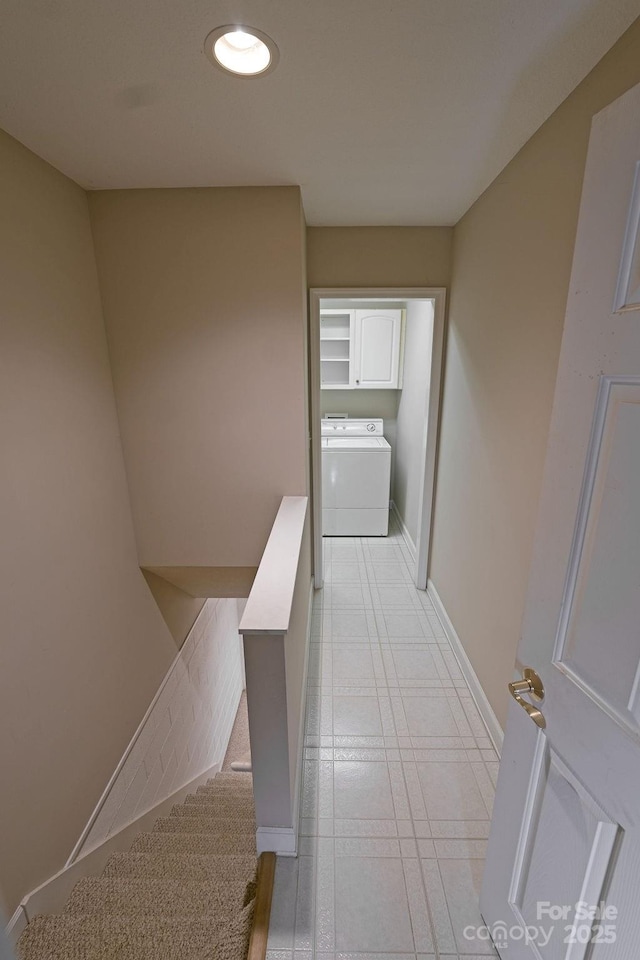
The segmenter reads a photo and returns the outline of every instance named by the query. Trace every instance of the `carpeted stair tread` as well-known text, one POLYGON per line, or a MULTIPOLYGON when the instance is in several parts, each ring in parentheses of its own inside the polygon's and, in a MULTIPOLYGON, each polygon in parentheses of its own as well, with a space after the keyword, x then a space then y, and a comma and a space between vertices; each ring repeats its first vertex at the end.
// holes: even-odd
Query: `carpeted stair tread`
POLYGON ((106 865, 102 877, 165 879, 175 879, 195 881, 222 880, 241 880, 250 881, 255 878, 256 868, 255 855, 215 854, 208 855, 185 853, 163 854, 135 853, 117 853, 112 855, 106 865))
POLYGON ((232 819, 245 818, 255 821, 255 808, 253 802, 238 801, 234 798, 230 800, 216 800, 212 803, 193 803, 175 804, 171 810, 171 816, 179 816, 198 817, 203 816, 221 819, 232 819))
POLYGON ((225 793, 221 794, 207 795, 199 794, 191 794, 184 798, 183 805, 203 804, 218 805, 223 808, 225 807, 242 809, 251 812, 255 810, 255 801, 252 793, 245 795, 239 795, 235 793, 225 793))
POLYGON ((198 882, 177 880, 105 878, 88 877, 81 880, 74 887, 65 907, 65 913, 82 914, 107 914, 123 916, 139 916, 146 915, 170 917, 205 916, 218 917, 228 917, 242 909, 247 901, 247 881, 198 882))
POLYGON ((209 786, 221 783, 252 783, 252 777, 251 773, 246 773, 229 771, 229 772, 218 773, 214 778, 209 778, 206 785, 209 786))
POLYGON ((197 793, 190 793, 184 799, 184 803, 218 803, 218 801, 224 803, 230 800, 238 800, 244 803, 250 802, 254 805, 253 790, 240 790, 224 787, 220 790, 215 790, 211 787, 205 787, 201 792, 199 788, 197 793))
POLYGON ((251 900, 241 912, 233 917, 220 934, 213 949, 206 958, 201 960, 236 960, 246 960, 248 952, 254 913, 255 901, 251 900))
POLYGON ((205 795, 211 797, 224 797, 228 796, 235 797, 253 797, 253 784, 249 783, 246 787, 239 783, 215 783, 215 781, 208 787, 198 787, 195 793, 190 793, 189 797, 199 797, 205 795))
POLYGON ((215 792, 230 791, 244 795, 253 793, 253 785, 252 778, 245 775, 244 780, 223 781, 219 781, 215 779, 197 788, 197 793, 206 792, 215 792))
POLYGON ((236 834, 229 836, 224 834, 218 835, 210 833, 142 833, 137 836, 132 845, 130 852, 135 854, 144 853, 165 856, 172 854, 195 854, 202 855, 235 854, 252 854, 255 858, 256 850, 255 831, 244 834, 236 834))
POLYGON ((148 917, 80 916, 70 914, 35 917, 29 924, 18 944, 19 960, 235 960, 246 956, 246 946, 237 954, 228 951, 240 947, 245 933, 246 918, 252 915, 249 907, 232 920, 220 919, 148 917))
POLYGON ((224 773, 220 773, 215 777, 211 777, 204 783, 199 785, 203 787, 236 787, 240 790, 251 790, 253 786, 253 775, 250 773, 245 773, 229 770, 224 773))
POLYGON ((250 772, 225 771, 213 778, 209 778, 202 786, 226 785, 236 785, 241 789, 252 788, 253 778, 250 772))
POLYGON ((194 833, 233 834, 248 834, 255 835, 255 823, 252 819, 242 818, 217 818, 206 816, 194 817, 180 816, 173 816, 166 818, 158 818, 153 827, 153 833, 194 833))

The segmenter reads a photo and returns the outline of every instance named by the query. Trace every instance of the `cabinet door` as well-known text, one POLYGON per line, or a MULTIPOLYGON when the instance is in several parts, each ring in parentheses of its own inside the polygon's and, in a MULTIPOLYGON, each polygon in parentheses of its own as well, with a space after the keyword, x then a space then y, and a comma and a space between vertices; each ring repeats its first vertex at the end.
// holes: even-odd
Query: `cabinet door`
POLYGON ((364 389, 397 389, 399 382, 399 367, 401 336, 402 313, 400 309, 386 310, 377 309, 373 310, 355 310, 354 388, 364 389))

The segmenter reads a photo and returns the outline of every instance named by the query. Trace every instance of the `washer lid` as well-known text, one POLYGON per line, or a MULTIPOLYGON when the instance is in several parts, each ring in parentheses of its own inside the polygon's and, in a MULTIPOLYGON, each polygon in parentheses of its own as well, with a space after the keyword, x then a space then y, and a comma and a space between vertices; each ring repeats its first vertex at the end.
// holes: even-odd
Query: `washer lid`
POLYGON ((341 437, 322 437, 322 449, 343 450, 390 450, 390 446, 387 440, 383 437, 341 437))
POLYGON ((321 424, 322 429, 321 432, 323 437, 382 437, 384 433, 383 424, 383 420, 375 418, 366 419, 362 418, 347 418, 345 419, 322 419, 321 424))

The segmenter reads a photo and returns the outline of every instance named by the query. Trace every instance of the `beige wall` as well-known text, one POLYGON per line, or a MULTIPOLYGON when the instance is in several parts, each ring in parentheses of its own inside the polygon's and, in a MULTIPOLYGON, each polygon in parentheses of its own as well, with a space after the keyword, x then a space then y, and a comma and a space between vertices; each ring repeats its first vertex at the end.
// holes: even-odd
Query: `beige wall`
POLYGON ((0 492, 2 645, 0 675, 0 882, 8 910, 12 911, 21 897, 63 865, 174 656, 174 644, 138 568, 103 325, 86 198, 82 190, 5 134, 0 133, 0 410, 1 488, 0 492))
POLYGON ((321 393, 320 407, 322 416, 338 413, 346 413, 351 417, 361 418, 368 417, 382 418, 385 422, 385 428, 388 421, 396 421, 400 392, 396 390, 359 389, 329 390, 323 389, 321 393))
POLYGON ((500 721, 505 720, 507 689, 520 632, 570 270, 591 116, 640 79, 640 20, 627 33, 517 155, 454 229, 454 255, 431 572, 431 576, 500 721))
POLYGON ((309 287, 360 287, 449 286, 451 273, 451 248, 453 229, 447 227, 312 227, 307 229, 307 266, 309 287))
POLYGON ((140 564, 151 567, 202 566, 218 567, 257 566, 283 494, 306 494, 304 259, 304 224, 298 187, 112 191, 90 194, 89 201, 140 564))
POLYGON ((205 603, 205 599, 192 597, 169 581, 149 570, 143 569, 142 573, 167 625, 177 647, 181 648, 192 626, 205 603))

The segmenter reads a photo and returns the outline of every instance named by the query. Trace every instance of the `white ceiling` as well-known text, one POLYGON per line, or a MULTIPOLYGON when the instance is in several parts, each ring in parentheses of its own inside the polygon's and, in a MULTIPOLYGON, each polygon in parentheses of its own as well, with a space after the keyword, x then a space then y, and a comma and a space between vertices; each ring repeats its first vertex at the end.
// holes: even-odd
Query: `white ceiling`
POLYGON ((454 224, 510 159, 640 13, 640 0, 0 0, 0 126, 87 189, 186 186, 301 184, 308 223, 319 225, 454 224), (280 47, 280 63, 272 74, 252 80, 232 77, 213 67, 202 50, 205 37, 214 26, 241 21, 269 33, 280 47))

